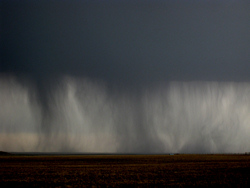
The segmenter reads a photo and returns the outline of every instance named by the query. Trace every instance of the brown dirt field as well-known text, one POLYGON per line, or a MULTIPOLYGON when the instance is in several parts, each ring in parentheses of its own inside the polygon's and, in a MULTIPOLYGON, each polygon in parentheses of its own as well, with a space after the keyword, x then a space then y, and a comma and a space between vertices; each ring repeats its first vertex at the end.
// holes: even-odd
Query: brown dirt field
POLYGON ((248 187, 250 184, 250 155, 88 155, 70 156, 67 155, 63 156, 0 156, 0 187, 91 187, 104 187, 108 186, 115 187, 127 186, 128 185, 136 187, 149 187, 172 186, 209 186, 219 185, 225 187, 248 187))

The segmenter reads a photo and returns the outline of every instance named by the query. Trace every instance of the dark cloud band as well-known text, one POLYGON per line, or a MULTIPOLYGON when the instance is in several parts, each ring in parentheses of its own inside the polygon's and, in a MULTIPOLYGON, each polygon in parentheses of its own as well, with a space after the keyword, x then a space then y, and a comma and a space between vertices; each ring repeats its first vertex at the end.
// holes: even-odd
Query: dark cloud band
POLYGON ((42 79, 51 75, 62 74, 76 75, 105 81, 112 83, 132 84, 137 83, 142 84, 170 80, 210 80, 233 81, 248 81, 250 78, 248 73, 250 56, 249 38, 250 24, 249 20, 249 8, 250 4, 246 1, 231 2, 199 1, 188 2, 182 1, 172 2, 174 1, 140 2, 119 2, 109 1, 92 3, 88 1, 77 2, 61 1, 46 2, 42 1, 1 1, 2 22, 1 27, 2 44, 1 61, 1 72, 6 72, 30 74, 36 79, 42 79))

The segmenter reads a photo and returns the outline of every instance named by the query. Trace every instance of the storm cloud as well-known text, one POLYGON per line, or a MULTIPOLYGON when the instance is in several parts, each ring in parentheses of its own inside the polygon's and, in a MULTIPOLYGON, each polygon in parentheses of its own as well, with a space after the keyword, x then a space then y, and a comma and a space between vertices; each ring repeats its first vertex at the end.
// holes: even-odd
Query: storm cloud
POLYGON ((115 1, 74 1, 1 1, 0 89, 1 108, 0 113, 0 150, 17 151, 71 151, 94 152, 137 152, 142 153, 159 152, 244 152, 250 148, 248 135, 249 131, 249 117, 250 45, 250 3, 244 0, 238 1, 115 1))

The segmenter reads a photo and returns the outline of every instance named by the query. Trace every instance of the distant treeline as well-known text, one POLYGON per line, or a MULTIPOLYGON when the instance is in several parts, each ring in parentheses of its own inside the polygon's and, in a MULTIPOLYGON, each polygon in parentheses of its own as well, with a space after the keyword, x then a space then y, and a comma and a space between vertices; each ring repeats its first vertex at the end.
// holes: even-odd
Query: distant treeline
POLYGON ((0 152, 0 156, 1 156, 5 155, 4 156, 8 155, 12 155, 12 154, 7 152, 1 151, 0 152))

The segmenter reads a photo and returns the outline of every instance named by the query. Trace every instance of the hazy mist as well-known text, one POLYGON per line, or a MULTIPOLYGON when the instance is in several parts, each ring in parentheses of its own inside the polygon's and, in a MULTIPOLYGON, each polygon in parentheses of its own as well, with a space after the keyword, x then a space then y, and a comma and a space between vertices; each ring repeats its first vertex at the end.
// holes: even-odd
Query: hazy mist
POLYGON ((161 153, 165 152, 202 153, 245 152, 250 150, 250 35, 250 4, 249 0, 229 1, 170 0, 100 1, 68 1, 27 1, 2 0, 0 6, 0 150, 11 151, 88 152, 161 153))
POLYGON ((47 151, 90 152, 133 152, 137 153, 156 152, 212 153, 231 152, 242 152, 250 150, 249 126, 250 122, 249 112, 250 108, 250 84, 246 83, 220 82, 172 82, 144 91, 136 95, 132 92, 110 91, 101 83, 95 83, 85 79, 66 77, 62 79, 62 88, 55 89, 47 101, 46 108, 41 106, 39 101, 31 98, 29 92, 36 92, 19 84, 14 77, 7 79, 1 79, 1 86, 0 90, 1 106, 0 116, 1 122, 1 129, 0 146, 1 150, 14 151, 47 151))

